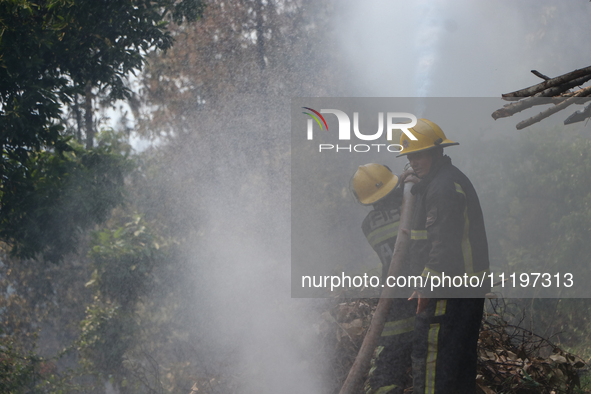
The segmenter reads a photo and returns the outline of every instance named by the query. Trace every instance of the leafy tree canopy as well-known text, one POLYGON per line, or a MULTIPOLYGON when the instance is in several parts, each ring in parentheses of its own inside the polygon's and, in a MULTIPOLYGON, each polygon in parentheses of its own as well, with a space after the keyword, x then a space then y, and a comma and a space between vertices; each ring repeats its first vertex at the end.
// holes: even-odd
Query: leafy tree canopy
POLYGON ((109 173, 115 169, 112 152, 85 152, 75 149, 63 132, 62 106, 71 103, 75 96, 90 88, 100 89, 110 100, 126 98, 130 94, 124 83, 125 76, 141 69, 147 52, 154 49, 166 50, 173 44, 173 37, 167 29, 168 22, 182 23, 183 18, 194 22, 202 13, 204 5, 201 0, 38 0, 0 0, 0 234, 4 239, 21 241, 20 255, 30 257, 50 245, 55 251, 49 254, 50 259, 56 259, 69 249, 62 247, 71 242, 75 226, 85 227, 94 220, 105 217, 118 193, 107 196, 101 192, 77 203, 78 209, 57 208, 61 196, 65 198, 65 188, 77 183, 77 190, 91 192, 115 190, 99 183, 121 184, 120 176, 109 173), (45 239, 58 233, 53 217, 62 223, 60 212, 68 212, 66 222, 73 221, 71 227, 56 239, 45 239), (72 152, 72 157, 62 157, 63 152, 72 152))
POLYGON ((108 90, 112 99, 124 98, 128 93, 122 79, 127 73, 142 69, 144 53, 151 49, 168 49, 174 40, 166 29, 170 17, 179 24, 184 17, 192 21, 202 14, 203 5, 200 0, 128 0, 122 1, 98 0, 43 0, 35 2, 28 0, 1 0, 0 5, 0 128, 2 132, 0 142, 9 158, 24 161, 29 150, 37 150, 44 146, 54 147, 59 150, 68 149, 59 133, 62 129, 59 123, 61 112, 60 103, 69 103, 75 93, 80 93, 87 84, 108 90))
POLYGON ((10 179, 5 182, 5 189, 9 189, 9 193, 3 193, 3 205, 0 211, 0 237, 13 243, 13 253, 22 257, 34 258, 39 252, 49 261, 59 261, 64 254, 76 251, 76 238, 80 231, 107 219, 111 211, 123 198, 123 176, 133 163, 112 146, 104 145, 88 151, 75 144, 69 144, 69 151, 62 154, 53 154, 47 151, 38 153, 19 165, 9 162, 14 168, 10 179))

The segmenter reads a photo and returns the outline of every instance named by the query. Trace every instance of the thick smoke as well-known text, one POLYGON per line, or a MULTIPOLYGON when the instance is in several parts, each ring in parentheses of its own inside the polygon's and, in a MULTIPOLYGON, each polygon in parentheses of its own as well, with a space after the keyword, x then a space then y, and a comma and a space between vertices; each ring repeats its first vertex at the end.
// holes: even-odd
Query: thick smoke
POLYGON ((519 2, 510 1, 474 2, 469 0, 424 2, 372 0, 373 1, 341 3, 341 11, 335 17, 335 29, 343 52, 346 56, 349 79, 356 88, 352 95, 414 97, 425 95, 443 97, 497 97, 501 94, 540 82, 539 78, 528 72, 533 68, 549 76, 553 77, 590 64, 589 19, 591 15, 591 8, 588 1, 556 2, 551 0, 519 2))
MULTIPOLYGON (((318 85, 313 89, 303 87, 308 76, 302 72, 300 87, 283 92, 279 103, 257 102, 261 96, 238 96, 208 121, 200 117, 192 125, 210 136, 187 151, 180 161, 204 161, 195 195, 202 212, 207 212, 207 220, 195 240, 194 260, 200 289, 194 310, 203 318, 199 325, 200 346, 207 348, 203 361, 220 371, 232 382, 219 385, 243 393, 323 393, 323 381, 318 372, 326 361, 317 353, 320 345, 314 331, 314 317, 310 312, 313 301, 290 299, 289 124, 289 95, 325 95, 338 90, 354 96, 494 96, 538 81, 528 73, 532 67, 553 76, 584 64, 589 40, 558 46, 561 38, 582 34, 560 28, 584 21, 577 30, 588 30, 589 8, 586 4, 543 2, 530 3, 502 1, 489 4, 464 1, 450 2, 406 1, 337 2, 331 20, 321 21, 333 27, 335 35, 323 37, 325 47, 338 48, 339 53, 325 69, 345 74, 338 87, 318 85)), ((293 78, 284 70, 269 79, 293 78)), ((193 162, 188 168, 200 167, 193 162)))

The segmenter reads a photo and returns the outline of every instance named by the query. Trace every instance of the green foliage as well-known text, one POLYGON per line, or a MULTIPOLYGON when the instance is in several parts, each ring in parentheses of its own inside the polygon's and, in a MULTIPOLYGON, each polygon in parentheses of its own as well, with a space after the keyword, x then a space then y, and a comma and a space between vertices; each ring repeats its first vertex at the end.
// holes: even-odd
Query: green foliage
POLYGON ((58 373, 56 365, 56 359, 47 359, 40 356, 35 349, 29 350, 25 350, 10 337, 3 334, 0 329, 0 393, 9 393, 13 394, 30 393, 53 393, 78 392, 76 385, 72 384, 70 370, 63 373, 58 373))
POLYGON ((112 301, 126 309, 149 289, 151 280, 151 274, 155 265, 164 260, 167 242, 155 234, 146 222, 142 220, 140 216, 136 216, 133 220, 115 229, 106 229, 95 233, 92 248, 89 255, 96 268, 92 278, 86 285, 95 287, 102 298, 112 301))
POLYGON ((202 0, 112 1, 78 0, 54 0, 35 2, 27 0, 2 0, 0 4, 0 131, 0 236, 14 245, 13 253, 24 258, 31 258, 39 254, 51 261, 57 261, 75 250, 77 233, 105 220, 111 210, 121 198, 122 177, 125 169, 124 161, 108 145, 93 151, 84 151, 70 143, 63 135, 62 105, 70 103, 75 94, 83 94, 85 87, 93 87, 107 93, 110 100, 128 97, 129 92, 124 83, 125 75, 142 69, 145 54, 152 49, 167 50, 174 41, 167 27, 169 18, 180 24, 185 17, 192 22, 201 15, 203 8, 202 0))
POLYGON ((538 130, 524 134, 507 158, 505 173, 509 174, 501 188, 501 193, 511 197, 507 199, 509 210, 504 214, 501 224, 507 229, 501 242, 511 270, 545 272, 560 271, 561 262, 567 261, 580 272, 586 272, 591 251, 591 245, 588 241, 591 237, 591 185, 588 181, 591 175, 591 141, 563 130, 538 130))
POLYGON ((73 0, 55 0, 35 2, 27 0, 2 0, 0 4, 0 100, 2 104, 0 114, 1 144, 11 160, 25 161, 29 150, 39 150, 42 146, 53 147, 59 150, 67 148, 59 134, 62 128, 59 124, 61 113, 60 103, 69 103, 75 93, 82 93, 86 85, 110 90, 110 98, 115 99, 126 97, 129 93, 122 79, 130 72, 139 71, 144 63, 143 54, 152 49, 166 50, 173 44, 173 38, 167 30, 167 19, 170 12, 177 23, 181 22, 184 16, 193 21, 200 16, 204 6, 200 0, 184 0, 177 4, 174 0, 145 1, 141 0, 117 1, 73 0))
POLYGON ((75 251, 77 238, 80 232, 107 219, 111 211, 123 198, 123 175, 131 165, 125 155, 112 151, 117 147, 111 143, 88 151, 71 144, 69 152, 55 154, 48 151, 31 153, 24 165, 14 164, 14 171, 0 192, 3 205, 0 211, 0 237, 13 244, 12 253, 23 258, 31 258, 39 254, 49 261, 58 262, 64 255, 75 251))
MULTIPOLYGON (((496 267, 508 272, 564 272, 567 265, 573 273, 575 281, 586 281, 591 253, 591 225, 591 185, 588 180, 591 174, 591 140, 565 127, 549 130, 537 129, 521 133, 515 143, 505 145, 501 154, 496 150, 492 149, 481 156, 483 166, 477 180, 486 179, 482 182, 485 193, 481 193, 484 210, 488 209, 486 216, 491 253, 496 259, 496 267)), ((528 327, 546 337, 557 337, 553 340, 577 354, 588 356, 591 342, 591 324, 589 320, 590 301, 586 299, 534 299, 517 301, 527 314, 528 327)))
POLYGON ((591 392, 591 375, 587 374, 584 374, 581 378, 581 383, 580 387, 576 387, 574 391, 575 394, 583 394, 591 392))
POLYGON ((124 363, 126 353, 136 345, 140 327, 136 310, 137 305, 152 287, 153 281, 152 271, 158 263, 165 261, 167 241, 155 234, 155 230, 139 216, 119 227, 95 232, 89 256, 95 269, 86 285, 95 291, 94 303, 87 307, 86 316, 81 323, 81 335, 76 346, 89 370, 98 371, 113 376, 117 385, 122 385, 125 380, 124 363))
POLYGON ((35 386, 35 383, 38 377, 35 370, 41 360, 35 353, 31 352, 24 354, 16 350, 13 342, 9 338, 3 337, 0 340, 0 392, 5 393, 13 393, 26 392, 35 386))
MULTIPOLYGON (((14 206, 4 224, 20 231, 6 231, 22 256, 52 255, 53 240, 34 242, 40 236, 70 239, 69 249, 60 246, 54 255, 63 255, 61 264, 46 264, 32 259, 19 261, 13 255, 10 266, 0 267, 9 274, 0 290, 16 295, 9 309, 15 320, 26 317, 27 333, 41 327, 46 354, 69 348, 57 364, 61 372, 81 361, 84 368, 72 381, 85 387, 77 392, 104 392, 104 383, 109 380, 118 392, 187 392, 197 380, 201 391, 229 391, 225 387, 239 387, 238 378, 231 378, 222 371, 229 369, 216 352, 218 343, 203 343, 211 318, 197 300, 204 300, 207 292, 199 286, 208 279, 204 272, 205 260, 213 260, 200 244, 211 229, 205 229, 205 195, 228 182, 220 169, 228 164, 226 156, 217 154, 231 143, 244 158, 255 154, 264 159, 245 174, 243 162, 234 164, 241 182, 227 186, 239 198, 266 186, 266 171, 273 171, 277 193, 286 205, 290 201, 283 186, 289 183, 289 150, 284 149, 284 136, 279 120, 268 119, 275 134, 261 153, 261 138, 247 138, 246 147, 242 134, 261 131, 257 108, 269 102, 274 111, 288 106, 290 94, 283 87, 289 74, 289 92, 301 89, 301 78, 310 68, 300 57, 311 52, 307 41, 292 38, 309 32, 312 25, 303 12, 311 7, 290 0, 286 3, 263 2, 264 54, 251 42, 258 21, 249 2, 209 2, 208 11, 215 9, 216 18, 187 28, 174 26, 173 35, 183 47, 182 53, 160 57, 181 65, 190 65, 183 74, 165 64, 152 74, 155 81, 181 89, 162 98, 173 121, 172 144, 144 161, 133 161, 140 167, 127 176, 127 149, 110 130, 96 146, 108 155, 97 162, 90 160, 94 151, 85 152, 62 138, 63 106, 90 83, 93 93, 110 99, 125 96, 125 87, 120 83, 126 71, 137 70, 142 61, 139 55, 168 41, 167 23, 187 13, 200 14, 199 0, 155 1, 52 0, 37 2, 23 0, 0 3, 0 57, 0 92, 2 112, 0 130, 13 130, 14 139, 4 144, 0 172, 3 211, 7 200, 14 206), (241 124, 247 118, 249 126, 234 134, 227 124, 241 124), (168 237, 195 242, 178 247, 167 241, 168 237), (116 209, 112 209, 111 192, 121 192, 116 209), (269 60, 264 72, 256 65, 263 55, 269 60), (208 103, 206 118, 193 109, 208 103), (79 211, 82 222, 62 219, 79 211), (228 122, 219 123, 219 113, 232 113, 228 122), (149 28, 146 36, 132 29, 140 25, 149 28), (279 65, 285 72, 266 72, 279 65), (104 228, 89 234, 97 222, 104 228), (250 96, 236 99, 236 91, 250 96), (208 133, 194 133, 196 126, 208 133), (163 40, 149 41, 158 34, 163 40), (225 104, 213 106, 217 98, 225 104), (44 224, 56 220, 60 226, 44 224)), ((166 128, 155 122, 149 122, 156 135, 166 128)), ((241 211, 255 209, 243 201, 241 211)), ((6 316, 0 304, 0 321, 6 316)))
POLYGON ((108 374, 121 374, 121 368, 123 357, 127 349, 134 345, 134 334, 137 329, 137 324, 129 311, 123 311, 120 307, 101 302, 97 296, 94 303, 88 307, 86 317, 81 323, 81 336, 76 346, 82 357, 82 361, 88 370, 108 374))

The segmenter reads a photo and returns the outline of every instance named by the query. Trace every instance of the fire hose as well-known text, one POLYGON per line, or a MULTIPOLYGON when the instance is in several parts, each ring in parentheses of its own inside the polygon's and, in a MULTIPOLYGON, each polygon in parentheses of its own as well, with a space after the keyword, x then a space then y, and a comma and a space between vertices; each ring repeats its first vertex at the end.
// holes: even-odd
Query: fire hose
MULTIPOLYGON (((370 325, 358 354, 340 391, 340 394, 358 394, 361 390, 363 379, 370 367, 371 360, 375 349, 377 345, 386 321, 396 289, 392 287, 386 286, 383 290, 375 312, 370 325)), ((401 209, 401 214, 398 233, 393 254, 388 273, 388 276, 398 276, 402 271, 406 260, 406 256, 410 239, 410 233, 409 229, 414 205, 414 197, 410 191, 414 183, 404 183, 403 198, 401 209)))

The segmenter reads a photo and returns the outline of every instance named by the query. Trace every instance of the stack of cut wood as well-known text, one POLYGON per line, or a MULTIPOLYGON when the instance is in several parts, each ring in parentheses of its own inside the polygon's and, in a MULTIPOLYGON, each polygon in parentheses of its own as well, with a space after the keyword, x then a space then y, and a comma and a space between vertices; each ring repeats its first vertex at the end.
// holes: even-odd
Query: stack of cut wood
MULTIPOLYGON (((517 124, 516 128, 519 130, 536 123, 573 104, 585 104, 591 101, 591 86, 581 87, 591 79, 591 65, 554 78, 550 78, 532 69, 532 73, 545 80, 544 82, 513 92, 502 95, 503 99, 513 101, 491 115, 495 119, 507 117, 537 105, 554 104, 536 115, 517 124), (577 86, 579 90, 571 90, 577 86)), ((591 117, 591 104, 587 104, 583 109, 572 114, 565 120, 564 124, 576 123, 591 117)))

